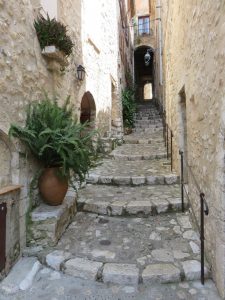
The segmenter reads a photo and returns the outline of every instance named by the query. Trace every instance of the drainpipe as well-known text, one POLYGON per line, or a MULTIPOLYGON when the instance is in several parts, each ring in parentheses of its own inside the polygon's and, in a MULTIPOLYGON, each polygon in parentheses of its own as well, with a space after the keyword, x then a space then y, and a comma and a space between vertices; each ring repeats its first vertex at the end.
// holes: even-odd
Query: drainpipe
POLYGON ((157 10, 158 27, 158 37, 159 53, 159 79, 160 85, 163 85, 163 78, 162 61, 162 30, 161 13, 161 0, 159 0, 157 1, 157 5, 156 7, 158 11, 157 10))

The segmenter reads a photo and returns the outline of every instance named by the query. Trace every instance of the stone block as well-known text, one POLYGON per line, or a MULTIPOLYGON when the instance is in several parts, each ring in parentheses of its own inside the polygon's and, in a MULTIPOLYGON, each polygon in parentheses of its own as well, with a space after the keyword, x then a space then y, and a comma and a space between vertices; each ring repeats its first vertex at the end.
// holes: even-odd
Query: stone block
POLYGON ((137 285, 139 281, 139 269, 133 264, 121 264, 111 263, 107 263, 104 265, 103 274, 103 282, 108 283, 112 283, 129 285, 129 284, 133 285, 137 285))
POLYGON ((152 200, 153 205, 155 206, 158 214, 167 212, 169 207, 169 205, 168 201, 162 199, 158 199, 156 200, 152 200))
POLYGON ((59 271, 60 269, 61 264, 72 255, 70 253, 59 250, 56 250, 50 253, 46 256, 46 261, 47 265, 54 269, 59 271))
POLYGON ((133 175, 132 180, 132 184, 136 186, 137 185, 141 185, 145 184, 145 180, 146 180, 145 176, 138 176, 134 177, 133 175))
POLYGON ((131 184, 131 177, 125 176, 115 176, 113 179, 114 184, 119 185, 127 185, 131 184))
POLYGON ((180 280, 180 270, 172 264, 151 264, 153 265, 148 265, 143 271, 142 275, 143 281, 143 283, 150 283, 155 282, 166 283, 179 282, 180 280))
MULTIPOLYGON (((184 272, 185 278, 188 280, 199 280, 201 275, 201 265, 199 261, 195 260, 188 260, 183 262, 182 261, 182 265, 184 272)), ((205 275, 207 278, 208 274, 208 271, 206 267, 205 268, 205 275)))
POLYGON ((84 204, 83 209, 85 211, 97 213, 103 214, 107 214, 107 207, 109 204, 109 202, 103 201, 94 201, 96 202, 90 201, 88 201, 84 204))
POLYGON ((87 176, 87 180, 86 178, 87 183, 92 183, 93 184, 97 183, 99 179, 99 175, 94 174, 90 174, 87 176))
POLYGON ((100 176, 99 179, 99 183, 104 184, 111 184, 113 179, 113 177, 111 176, 100 176))
POLYGON ((130 202, 129 202, 126 208, 127 213, 131 215, 136 215, 134 214, 142 213, 146 215, 151 214, 152 210, 152 203, 149 201, 132 201, 130 202))
POLYGON ((152 256, 155 261, 168 262, 173 262, 174 260, 173 255, 170 250, 164 249, 156 249, 151 252, 151 254, 152 256))
POLYGON ((111 214, 114 215, 122 215, 123 213, 124 208, 126 207, 127 201, 122 200, 119 200, 115 201, 110 205, 111 209, 111 214))
POLYGON ((67 261, 64 265, 64 273, 72 276, 77 277, 84 279, 91 280, 96 280, 103 265, 103 263, 99 262, 95 262, 87 259, 81 258, 75 258, 67 261))
POLYGON ((168 174, 170 175, 165 175, 165 183, 169 185, 178 183, 179 181, 179 179, 177 175, 173 174, 168 174))

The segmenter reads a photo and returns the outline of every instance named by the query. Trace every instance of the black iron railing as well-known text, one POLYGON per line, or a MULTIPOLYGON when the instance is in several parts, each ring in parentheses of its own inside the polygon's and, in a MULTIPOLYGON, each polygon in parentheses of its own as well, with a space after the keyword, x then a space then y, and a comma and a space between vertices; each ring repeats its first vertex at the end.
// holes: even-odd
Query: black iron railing
POLYGON ((174 138, 173 132, 170 128, 168 124, 166 122, 165 127, 165 137, 166 145, 167 157, 168 161, 170 158, 171 170, 172 172, 173 168, 173 136, 174 138))
POLYGON ((204 228, 205 218, 205 214, 206 216, 209 214, 209 210, 207 202, 205 198, 205 195, 201 190, 194 174, 191 167, 186 163, 186 165, 184 161, 184 155, 183 151, 180 150, 179 152, 181 160, 181 176, 180 174, 181 191, 182 211, 184 211, 184 193, 185 193, 189 203, 190 207, 191 208, 193 217, 200 234, 201 250, 201 282, 204 286, 205 276, 204 262, 205 254, 205 232, 204 228), (195 185, 197 189, 200 203, 200 226, 196 217, 194 209, 190 200, 188 191, 186 189, 184 181, 184 167, 188 173, 192 178, 195 185))

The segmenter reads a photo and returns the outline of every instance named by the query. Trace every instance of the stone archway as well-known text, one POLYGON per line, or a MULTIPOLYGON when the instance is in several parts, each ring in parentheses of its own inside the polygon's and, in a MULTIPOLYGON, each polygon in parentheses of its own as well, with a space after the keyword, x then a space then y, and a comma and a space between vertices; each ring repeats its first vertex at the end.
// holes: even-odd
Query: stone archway
MULTIPOLYGON (((153 92, 154 90, 154 79, 155 81, 154 74, 154 50, 152 47, 145 45, 138 47, 135 50, 134 54, 135 72, 135 83, 137 87, 137 93, 136 97, 138 102, 146 101, 147 100, 149 101, 151 99, 145 99, 144 90, 146 84, 151 84, 151 88, 153 92), (150 62, 148 66, 145 65, 144 55, 145 57, 145 55, 150 48, 150 56, 151 54, 150 62)), ((154 91, 152 94, 152 98, 154 98, 154 91)))
POLYGON ((86 122, 89 122, 93 124, 95 123, 96 115, 96 107, 94 99, 91 93, 86 91, 82 98, 81 102, 80 111, 81 109, 80 118, 80 123, 82 124, 86 122))

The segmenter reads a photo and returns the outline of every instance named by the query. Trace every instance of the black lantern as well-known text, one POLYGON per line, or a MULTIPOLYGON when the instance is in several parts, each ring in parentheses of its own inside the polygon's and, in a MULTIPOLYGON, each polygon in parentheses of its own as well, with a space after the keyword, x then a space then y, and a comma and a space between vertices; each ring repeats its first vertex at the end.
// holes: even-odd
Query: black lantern
POLYGON ((150 52, 152 51, 149 49, 147 49, 147 51, 145 55, 144 56, 144 61, 146 66, 149 66, 151 58, 150 52))
POLYGON ((77 76, 78 80, 83 81, 85 76, 85 68, 81 65, 80 64, 77 68, 77 76))

